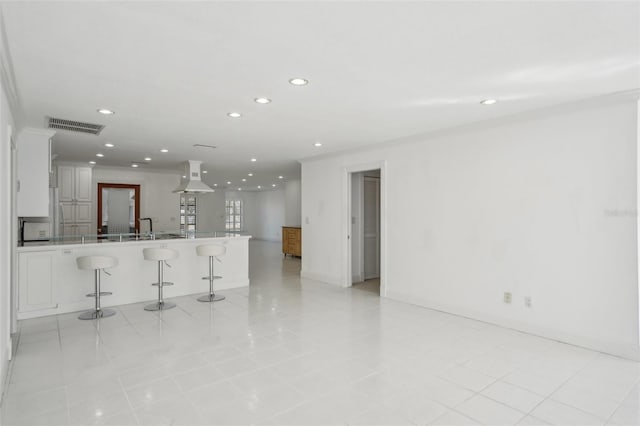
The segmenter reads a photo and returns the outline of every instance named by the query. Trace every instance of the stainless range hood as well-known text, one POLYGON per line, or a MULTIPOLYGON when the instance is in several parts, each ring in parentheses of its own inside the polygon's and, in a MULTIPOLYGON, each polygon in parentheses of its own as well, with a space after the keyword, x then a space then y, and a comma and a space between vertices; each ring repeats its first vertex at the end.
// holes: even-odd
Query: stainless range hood
POLYGON ((204 183, 201 179, 201 175, 200 166, 203 161, 190 160, 184 163, 185 169, 181 183, 173 192, 176 193, 206 193, 215 192, 214 190, 204 183))

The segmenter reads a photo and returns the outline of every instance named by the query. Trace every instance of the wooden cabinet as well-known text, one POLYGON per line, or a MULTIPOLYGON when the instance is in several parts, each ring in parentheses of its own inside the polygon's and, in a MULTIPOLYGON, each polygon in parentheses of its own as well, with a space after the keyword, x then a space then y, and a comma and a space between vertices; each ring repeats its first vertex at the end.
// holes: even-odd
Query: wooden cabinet
POLYGON ((282 227, 282 251, 285 256, 288 254, 294 256, 301 257, 301 232, 302 232, 300 227, 282 227))
POLYGON ((52 170, 51 165, 51 138, 55 133, 55 131, 42 129, 26 128, 19 133, 17 140, 17 172, 18 178, 17 213, 18 217, 49 217, 49 175, 52 170))
POLYGON ((27 312, 53 308, 57 306, 54 293, 54 284, 56 273, 56 266, 57 252, 50 250, 25 253, 19 253, 18 257, 19 269, 18 284, 19 288, 18 297, 18 312, 23 313, 27 312))

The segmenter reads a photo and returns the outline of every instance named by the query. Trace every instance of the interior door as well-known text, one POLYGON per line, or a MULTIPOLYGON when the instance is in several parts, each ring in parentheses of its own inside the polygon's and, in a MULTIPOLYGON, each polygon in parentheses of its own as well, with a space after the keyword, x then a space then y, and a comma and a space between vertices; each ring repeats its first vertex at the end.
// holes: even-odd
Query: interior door
POLYGON ((376 177, 364 177, 364 203, 363 214, 364 218, 363 222, 364 230, 363 234, 364 240, 363 246, 364 256, 364 280, 380 277, 380 179, 376 177))

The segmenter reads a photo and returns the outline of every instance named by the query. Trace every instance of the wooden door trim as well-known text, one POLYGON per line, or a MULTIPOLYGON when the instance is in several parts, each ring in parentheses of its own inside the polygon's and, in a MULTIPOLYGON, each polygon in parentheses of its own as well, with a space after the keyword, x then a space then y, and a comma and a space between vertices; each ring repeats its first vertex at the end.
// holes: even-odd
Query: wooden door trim
POLYGON ((140 215, 140 185, 132 184, 104 183, 98 183, 97 210, 97 234, 102 234, 102 190, 106 188, 125 189, 133 189, 135 201, 134 222, 135 232, 140 233, 140 225, 139 221, 140 215))

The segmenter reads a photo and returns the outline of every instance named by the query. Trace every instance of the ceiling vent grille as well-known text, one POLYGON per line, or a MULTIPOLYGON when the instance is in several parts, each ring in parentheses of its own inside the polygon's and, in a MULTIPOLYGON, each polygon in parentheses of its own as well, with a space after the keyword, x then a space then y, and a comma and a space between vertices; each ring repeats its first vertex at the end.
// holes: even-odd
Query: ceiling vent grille
POLYGON ((70 120, 48 117, 48 128, 70 131, 75 132, 87 133, 97 135, 103 130, 105 126, 103 125, 88 123, 70 120))

